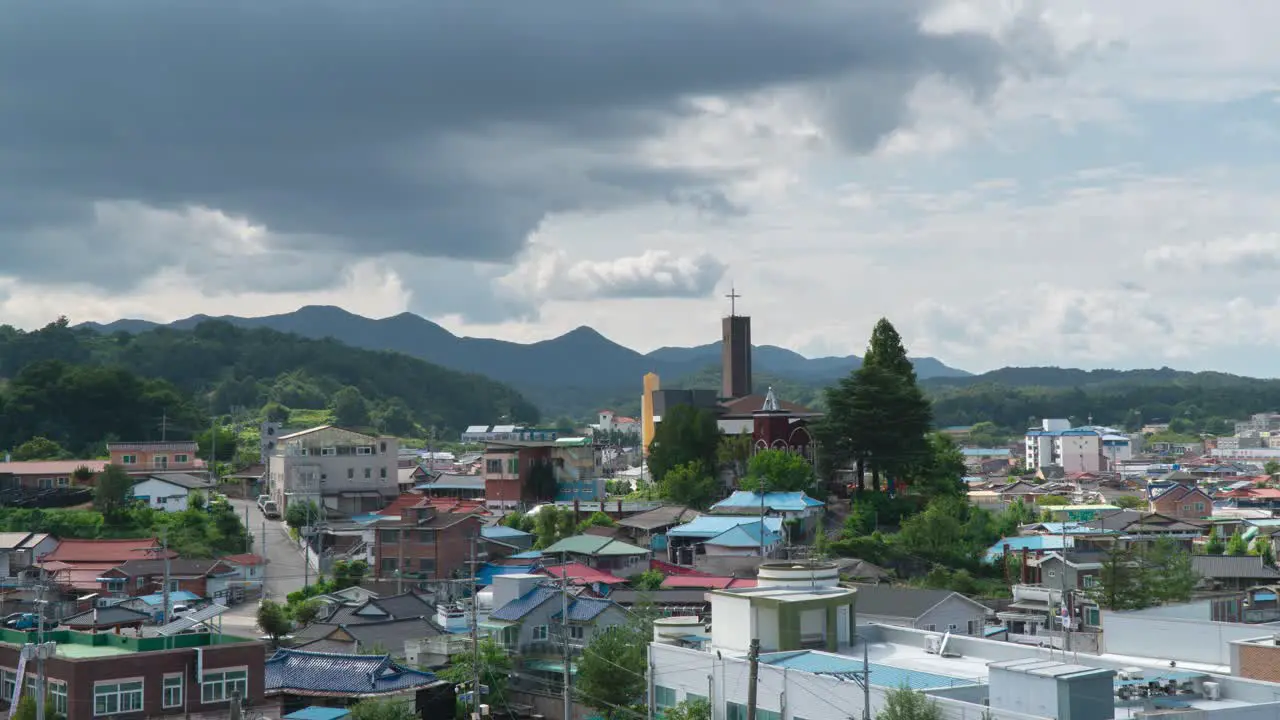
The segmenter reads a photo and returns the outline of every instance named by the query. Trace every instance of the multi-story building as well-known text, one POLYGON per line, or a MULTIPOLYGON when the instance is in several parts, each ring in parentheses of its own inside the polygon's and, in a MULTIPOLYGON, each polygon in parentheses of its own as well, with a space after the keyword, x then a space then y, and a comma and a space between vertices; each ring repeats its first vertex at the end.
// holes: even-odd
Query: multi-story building
POLYGON ((157 441, 153 442, 132 442, 108 443, 107 448, 111 464, 123 466, 128 472, 179 471, 189 471, 203 468, 203 463, 197 459, 198 444, 193 441, 157 441))
POLYGON ((399 577, 429 580, 454 578, 457 573, 468 569, 472 537, 479 539, 482 514, 487 514, 482 504, 474 501, 414 496, 402 496, 398 513, 374 524, 371 548, 375 571, 379 577, 394 579, 399 577))
POLYGON ((486 502, 491 509, 514 509, 537 502, 556 501, 598 501, 604 498, 604 480, 602 474, 602 449, 589 438, 560 437, 554 440, 488 442, 482 462, 486 502), (553 495, 548 487, 539 487, 536 475, 548 471, 555 484, 553 495))
POLYGON ((572 430, 567 428, 533 427, 513 424, 509 425, 482 425, 470 426, 461 434, 461 443, 517 442, 551 442, 564 435, 571 434, 572 430))
POLYGON ((375 436, 327 425, 277 437, 275 451, 268 459, 267 476, 270 494, 283 512, 292 500, 308 500, 347 515, 356 515, 380 509, 399 493, 398 476, 398 440, 393 437, 375 436))
MULTIPOLYGON (((176 638, 100 633, 96 634, 59 630, 45 633, 43 640, 56 643, 54 655, 45 661, 48 692, 55 711, 70 720, 83 720, 112 715, 134 717, 191 716, 226 717, 234 697, 238 696, 248 708, 263 705, 265 645, 260 641, 210 633, 183 634, 176 638)), ((11 703, 21 676, 24 694, 35 691, 36 665, 20 659, 23 644, 36 642, 37 634, 0 629, 0 692, 6 705, 11 703)))
POLYGON ((1027 468, 1037 468, 1060 465, 1067 474, 1088 472, 1115 471, 1119 464, 1133 458, 1131 438, 1111 428, 1092 426, 1072 428, 1068 420, 1056 419, 1045 419, 1040 427, 1026 431, 1024 461, 1027 468))
POLYGON ((1235 436, 1261 436, 1280 431, 1280 414, 1272 413, 1258 413, 1253 415, 1247 420, 1235 422, 1235 436))

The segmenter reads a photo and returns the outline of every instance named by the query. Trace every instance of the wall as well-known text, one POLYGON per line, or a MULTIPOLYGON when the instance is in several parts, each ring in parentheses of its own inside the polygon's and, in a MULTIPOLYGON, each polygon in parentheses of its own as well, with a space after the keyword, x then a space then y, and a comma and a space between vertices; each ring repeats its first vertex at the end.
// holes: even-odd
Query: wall
POLYGON ((976 606, 958 596, 952 596, 927 612, 917 623, 918 629, 925 629, 926 625, 933 624, 937 632, 944 632, 950 629, 950 625, 955 625, 953 633, 978 635, 982 633, 985 622, 986 613, 985 609, 976 606), (971 621, 975 630, 970 634, 969 627, 971 621))
POLYGON ((1104 653, 1154 658, 1163 661, 1171 660, 1227 666, 1231 664, 1230 641, 1256 638, 1266 630, 1257 625, 1208 621, 1208 601, 1178 606, 1166 606, 1147 610, 1123 612, 1101 610, 1101 621, 1103 630, 1102 643, 1104 653), (1189 613, 1199 616, 1192 619, 1185 616, 1189 613))
POLYGON ((133 486, 131 493, 133 497, 147 497, 149 506, 153 509, 174 512, 186 510, 188 505, 189 491, 188 489, 153 479, 148 479, 133 486))
POLYGON ((738 598, 726 596, 719 596, 716 601, 717 622, 712 624, 712 644, 728 652, 747 652, 750 639, 755 633, 751 604, 747 598, 738 598))

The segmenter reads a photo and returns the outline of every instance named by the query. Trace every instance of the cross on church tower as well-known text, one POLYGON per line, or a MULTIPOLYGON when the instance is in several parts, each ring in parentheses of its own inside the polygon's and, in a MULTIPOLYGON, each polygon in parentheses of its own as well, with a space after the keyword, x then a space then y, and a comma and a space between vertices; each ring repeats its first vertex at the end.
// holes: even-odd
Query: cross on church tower
POLYGON ((731 300, 731 312, 730 317, 736 317, 736 299, 740 299, 741 295, 737 294, 733 286, 731 284, 731 292, 725 296, 727 298, 731 300))

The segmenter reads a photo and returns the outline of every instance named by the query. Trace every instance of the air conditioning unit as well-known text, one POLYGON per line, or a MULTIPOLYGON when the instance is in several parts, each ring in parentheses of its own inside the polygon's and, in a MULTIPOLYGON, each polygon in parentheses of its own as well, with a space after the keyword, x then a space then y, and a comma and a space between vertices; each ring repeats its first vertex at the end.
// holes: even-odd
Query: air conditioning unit
POLYGON ((1127 667, 1118 671, 1117 674, 1118 679, 1123 680, 1141 680, 1144 676, 1144 669, 1140 667, 1127 667))
POLYGON ((1207 681, 1203 683, 1203 694, 1206 700, 1218 700, 1221 696, 1221 688, 1220 684, 1216 682, 1207 681))
POLYGON ((942 642, 942 635, 930 634, 924 637, 924 649, 926 653, 933 654, 938 654, 941 648, 942 642))

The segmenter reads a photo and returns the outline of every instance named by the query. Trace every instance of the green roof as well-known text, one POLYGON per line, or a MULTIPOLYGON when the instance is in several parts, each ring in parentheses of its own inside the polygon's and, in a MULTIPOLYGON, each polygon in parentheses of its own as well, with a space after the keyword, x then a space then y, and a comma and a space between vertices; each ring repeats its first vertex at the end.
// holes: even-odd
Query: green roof
MULTIPOLYGON (((118 655, 194 647, 204 647, 223 644, 253 642, 250 638, 204 633, 183 634, 170 637, 147 637, 143 638, 105 633, 89 633, 67 630, 45 631, 43 639, 57 643, 56 654, 61 657, 72 659, 118 655)), ((0 643, 19 645, 37 642, 38 633, 0 628, 0 643)))
POLYGON ((548 554, 565 553, 588 555, 617 556, 632 555, 647 555, 649 550, 611 538, 583 534, 566 538, 542 550, 544 556, 548 554))

